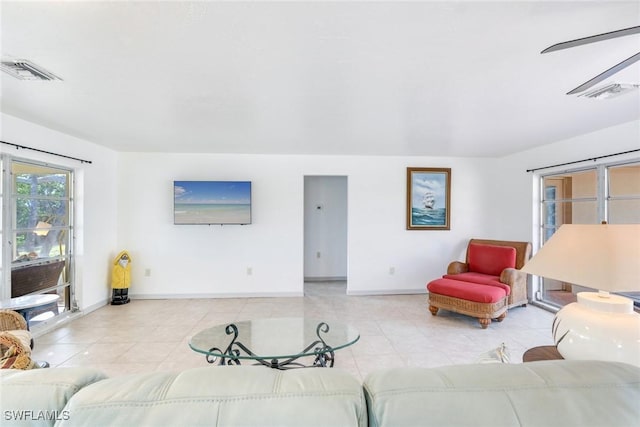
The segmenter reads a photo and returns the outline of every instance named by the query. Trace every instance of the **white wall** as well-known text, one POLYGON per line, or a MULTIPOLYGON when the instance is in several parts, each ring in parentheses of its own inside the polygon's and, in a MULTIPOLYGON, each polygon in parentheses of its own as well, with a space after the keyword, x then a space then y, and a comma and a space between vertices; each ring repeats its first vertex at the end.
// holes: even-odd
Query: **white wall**
POLYGON ((490 159, 378 157, 364 159, 354 159, 352 165, 353 173, 349 174, 349 293, 375 293, 425 291, 425 283, 444 274, 449 261, 463 258, 467 240, 472 237, 490 238, 490 225, 495 220, 494 209, 487 201, 497 183, 488 181, 487 171, 495 167, 495 161, 490 159), (406 231, 406 167, 451 167, 451 231, 406 231), (394 267, 396 274, 389 274, 390 267, 394 267))
POLYGON ((489 181, 487 172, 495 167, 495 160, 485 159, 340 156, 299 156, 120 153, 119 198, 119 241, 121 248, 130 250, 133 258, 132 295, 156 297, 171 296, 297 295, 303 294, 304 202, 304 176, 319 175, 348 176, 348 203, 349 293, 424 292, 426 281, 443 274, 449 261, 460 258, 469 237, 490 237, 491 224, 496 218, 487 200, 496 184, 489 181), (253 224, 245 226, 174 226, 172 220, 172 180, 251 180, 253 196, 253 224), (407 231, 405 222, 406 196, 406 170, 408 166, 452 167, 452 196, 451 231, 407 231), (395 274, 389 274, 389 267, 395 267, 395 274), (151 276, 143 275, 148 268, 151 276), (249 267, 253 275, 246 275, 249 267))
POLYGON ((0 140, 92 161, 91 165, 72 160, 28 150, 18 150, 8 145, 0 144, 0 152, 9 154, 18 158, 35 160, 74 169, 76 180, 75 252, 76 298, 81 309, 104 304, 110 298, 109 265, 116 249, 117 211, 116 199, 117 153, 86 141, 25 121, 0 112, 0 140))
POLYGON ((348 195, 348 181, 346 176, 305 176, 304 181, 304 273, 305 279, 340 279, 344 280, 347 276, 347 265, 348 253, 347 249, 348 237, 347 217, 348 211, 347 201, 348 195))
POLYGON ((78 180, 77 255, 78 298, 82 308, 105 302, 110 293, 108 277, 111 260, 120 249, 130 249, 133 259, 132 295, 155 297, 174 296, 303 295, 304 210, 304 175, 338 175, 348 177, 349 294, 423 292, 426 281, 443 274, 449 261, 463 258, 467 240, 472 237, 518 240, 531 240, 534 234, 533 219, 537 204, 532 201, 536 179, 525 169, 640 148, 640 122, 633 122, 499 159, 363 156, 278 156, 256 155, 115 153, 91 143, 2 114, 2 140, 93 160, 93 164, 85 165, 42 154, 20 151, 20 156, 75 168, 78 180), (253 224, 245 226, 173 226, 173 180, 251 180, 253 184, 253 224), (406 231, 406 167, 450 167, 452 171, 451 231, 406 231), (394 267, 396 274, 389 274, 389 267, 394 267))

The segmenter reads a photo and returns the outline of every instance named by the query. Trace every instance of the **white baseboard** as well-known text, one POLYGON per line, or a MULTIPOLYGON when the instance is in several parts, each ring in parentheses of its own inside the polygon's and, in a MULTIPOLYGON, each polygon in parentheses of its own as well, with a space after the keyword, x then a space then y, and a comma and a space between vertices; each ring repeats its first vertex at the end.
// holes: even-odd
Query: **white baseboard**
POLYGON ((279 293, 217 293, 213 294, 209 293, 205 294, 129 294, 130 299, 201 299, 224 298, 266 298, 289 297, 300 297, 304 296, 303 292, 283 292, 279 293))
MULTIPOLYGON (((290 297, 304 297, 304 292, 281 292, 279 293, 226 293, 214 294, 210 293, 202 294, 129 294, 130 299, 201 299, 224 298, 267 298, 290 297)), ((362 290, 352 291, 347 288, 347 295, 356 296, 389 295, 400 295, 427 294, 426 289, 394 289, 372 290, 362 290)))
POLYGON ((85 315, 90 313, 109 304, 111 300, 107 299, 91 305, 87 307, 83 308, 79 311, 82 315, 85 315))
POLYGON ((395 289, 373 290, 357 290, 355 291, 347 289, 347 295, 354 296, 362 296, 385 295, 405 295, 426 294, 426 289, 395 289))

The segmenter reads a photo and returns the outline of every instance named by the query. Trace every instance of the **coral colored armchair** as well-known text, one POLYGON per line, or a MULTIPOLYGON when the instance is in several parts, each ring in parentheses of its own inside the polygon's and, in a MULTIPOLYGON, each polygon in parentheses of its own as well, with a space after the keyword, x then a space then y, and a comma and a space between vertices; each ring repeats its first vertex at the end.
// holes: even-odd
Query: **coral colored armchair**
POLYGON ((467 247, 466 262, 455 261, 449 264, 446 275, 427 284, 429 295, 429 309, 435 316, 440 308, 479 318, 482 327, 486 328, 494 318, 501 322, 505 317, 508 309, 517 306, 525 306, 527 302, 527 274, 519 271, 531 255, 531 246, 529 242, 471 239, 467 247))

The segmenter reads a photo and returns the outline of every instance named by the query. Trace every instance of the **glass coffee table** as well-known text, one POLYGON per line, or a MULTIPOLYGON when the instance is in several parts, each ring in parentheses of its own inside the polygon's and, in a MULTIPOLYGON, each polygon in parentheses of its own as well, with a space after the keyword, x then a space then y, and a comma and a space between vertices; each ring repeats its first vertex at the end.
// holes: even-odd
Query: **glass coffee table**
POLYGON ((335 359, 335 351, 351 345, 358 341, 360 335, 356 329, 343 323, 306 318, 265 318, 218 325, 205 329, 192 337, 189 344, 192 350, 204 354, 207 362, 222 365, 241 365, 242 360, 278 369, 285 369, 303 367, 333 367, 335 359), (302 358, 314 359, 311 364, 303 364, 302 358))

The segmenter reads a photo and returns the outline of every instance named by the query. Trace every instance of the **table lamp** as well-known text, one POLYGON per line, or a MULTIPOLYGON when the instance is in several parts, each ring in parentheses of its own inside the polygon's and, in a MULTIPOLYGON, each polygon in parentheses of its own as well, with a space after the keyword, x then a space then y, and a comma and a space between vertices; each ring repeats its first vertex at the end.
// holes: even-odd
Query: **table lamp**
POLYGON ((627 292, 640 290, 640 224, 626 224, 620 225, 604 224, 590 225, 566 224, 561 226, 522 269, 526 273, 594 289, 599 292, 578 292, 576 303, 568 304, 557 313, 552 326, 553 337, 559 352, 566 359, 618 361, 640 366, 640 315, 634 311, 632 300, 622 296, 609 294, 609 292, 627 292))

